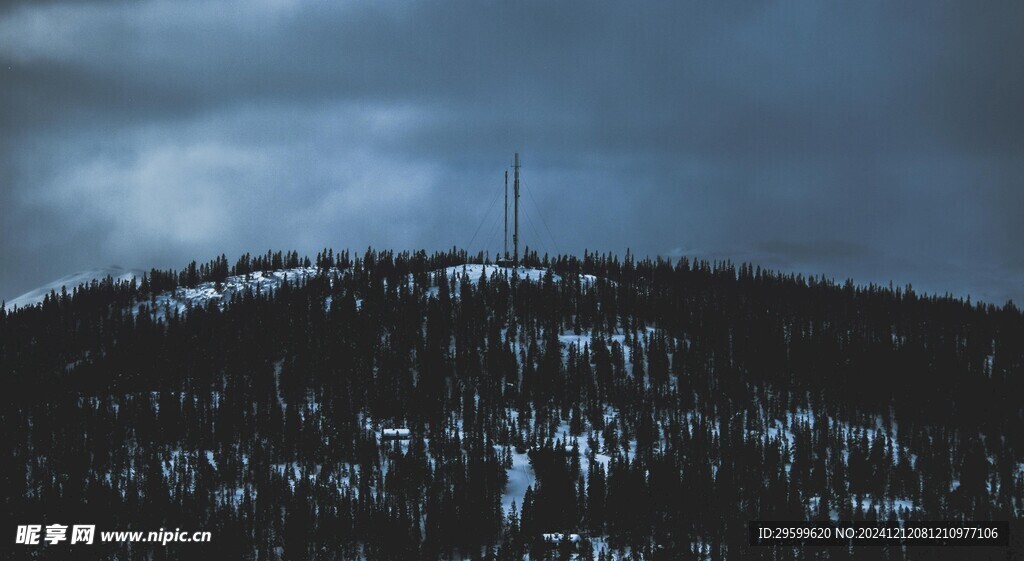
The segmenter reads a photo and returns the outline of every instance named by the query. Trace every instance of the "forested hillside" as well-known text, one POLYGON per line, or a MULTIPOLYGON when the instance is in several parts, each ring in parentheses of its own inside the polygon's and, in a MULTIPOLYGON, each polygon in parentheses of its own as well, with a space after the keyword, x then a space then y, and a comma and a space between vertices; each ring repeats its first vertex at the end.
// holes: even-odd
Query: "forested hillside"
POLYGON ((17 524, 82 521, 106 529, 186 528, 212 531, 211 544, 14 547, 17 558, 189 559, 468 559, 479 560, 544 559, 1005 559, 1021 551, 1024 498, 1024 315, 1012 304, 997 306, 916 294, 910 287, 860 286, 770 272, 747 265, 597 255, 526 258, 517 272, 455 250, 431 255, 368 250, 360 256, 326 250, 311 260, 290 251, 189 266, 181 271, 150 271, 141 282, 101 282, 47 298, 40 306, 0 312, 0 425, 5 529, 17 524), (748 520, 1010 519, 1012 548, 805 548, 748 546, 748 520), (542 533, 580 534, 580 543, 546 544, 542 533), (410 428, 410 440, 383 440, 384 428, 410 428))

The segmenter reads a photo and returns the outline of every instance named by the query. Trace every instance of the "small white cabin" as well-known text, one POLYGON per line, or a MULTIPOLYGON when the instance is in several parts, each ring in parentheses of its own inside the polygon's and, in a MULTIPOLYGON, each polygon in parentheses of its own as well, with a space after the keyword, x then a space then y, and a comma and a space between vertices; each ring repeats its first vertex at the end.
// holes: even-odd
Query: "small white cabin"
POLYGON ((406 428, 385 428, 381 430, 380 437, 381 440, 409 440, 411 437, 411 431, 406 428))
POLYGON ((544 533, 542 536, 545 543, 554 544, 559 544, 565 541, 575 544, 580 542, 580 535, 574 533, 570 534, 558 533, 544 533))

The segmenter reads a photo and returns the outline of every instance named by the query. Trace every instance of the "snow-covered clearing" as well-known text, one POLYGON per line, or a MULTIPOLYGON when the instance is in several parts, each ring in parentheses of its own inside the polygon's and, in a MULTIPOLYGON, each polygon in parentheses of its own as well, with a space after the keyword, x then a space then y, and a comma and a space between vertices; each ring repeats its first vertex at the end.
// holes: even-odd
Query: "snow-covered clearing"
MULTIPOLYGON (((151 312, 156 314, 157 319, 164 319, 167 313, 176 311, 180 314, 185 312, 190 308, 203 307, 212 302, 222 304, 230 300, 233 295, 247 291, 266 293, 278 289, 286 281, 290 283, 308 280, 320 273, 320 269, 313 267, 301 267, 267 272, 258 271, 245 275, 228 276, 222 284, 210 281, 201 283, 193 288, 182 287, 169 292, 158 294, 151 299, 143 300, 134 306, 133 313, 138 314, 142 306, 148 306, 151 312)), ((338 275, 338 269, 330 269, 329 275, 338 275)))

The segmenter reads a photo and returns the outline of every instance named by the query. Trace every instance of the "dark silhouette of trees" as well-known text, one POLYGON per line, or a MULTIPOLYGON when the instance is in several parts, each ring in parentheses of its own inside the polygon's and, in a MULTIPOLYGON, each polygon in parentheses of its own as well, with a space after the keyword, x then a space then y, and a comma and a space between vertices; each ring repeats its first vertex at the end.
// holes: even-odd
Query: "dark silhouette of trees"
MULTIPOLYGON (((586 252, 583 257, 524 254, 525 279, 501 269, 464 267, 472 258, 463 251, 399 253, 369 249, 360 255, 325 248, 312 261, 293 251, 191 263, 180 271, 151 271, 139 282, 100 281, 47 297, 40 306, 0 312, 0 359, 6 384, 0 399, 0 433, 9 450, 0 461, 4 517, 12 524, 96 521, 100 530, 184 528, 214 532, 214 543, 146 549, 139 544, 97 544, 95 551, 111 558, 220 556, 253 559, 558 559, 592 551, 600 560, 629 552, 632 559, 851 559, 847 549, 754 548, 746 544, 749 520, 1007 519, 1018 536, 1024 500, 1024 317, 1012 302, 1002 306, 918 294, 910 287, 859 286, 724 262, 623 258, 586 252), (510 497, 512 466, 529 462, 532 477, 525 494, 510 497), (211 289, 222 297, 203 305, 168 306, 189 297, 186 289, 211 289), (413 438, 404 442, 379 439, 384 427, 409 427, 413 438), (541 533, 583 534, 579 543, 546 544, 541 533), (303 275, 260 285, 282 269, 305 271, 303 275)), ((889 559, 995 558, 993 550, 890 549, 855 553, 889 559)), ((70 545, 33 549, 36 559, 67 559, 70 545)))

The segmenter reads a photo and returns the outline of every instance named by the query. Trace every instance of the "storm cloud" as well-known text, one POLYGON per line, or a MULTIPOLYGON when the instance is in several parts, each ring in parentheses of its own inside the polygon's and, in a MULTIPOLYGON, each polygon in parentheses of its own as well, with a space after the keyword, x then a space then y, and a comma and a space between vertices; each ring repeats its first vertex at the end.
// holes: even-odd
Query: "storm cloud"
POLYGON ((524 241, 543 252, 632 251, 636 254, 747 260, 787 270, 964 295, 991 301, 1024 300, 1024 63, 1024 4, 1017 2, 721 2, 303 2, 291 0, 199 1, 8 2, 0 11, 0 298, 8 299, 69 272, 114 263, 130 267, 179 267, 191 260, 292 247, 311 254, 323 247, 452 248, 495 251, 502 245, 492 204, 513 151, 524 154, 524 241))

